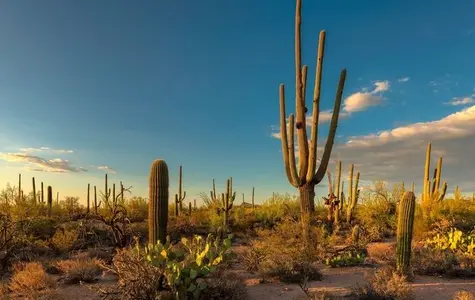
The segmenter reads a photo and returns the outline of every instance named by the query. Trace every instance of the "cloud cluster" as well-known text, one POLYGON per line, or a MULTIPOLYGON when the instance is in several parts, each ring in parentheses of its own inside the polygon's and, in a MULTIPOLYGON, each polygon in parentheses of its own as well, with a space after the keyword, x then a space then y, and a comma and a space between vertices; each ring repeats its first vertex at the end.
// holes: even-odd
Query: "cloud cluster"
POLYGON ((390 87, 389 81, 376 81, 374 84, 374 88, 372 91, 368 91, 364 90, 360 92, 357 92, 351 95, 344 100, 343 111, 348 113, 352 113, 361 111, 365 110, 369 107, 375 106, 380 104, 383 98, 382 93, 388 91, 390 87))
POLYGON ((391 182, 405 181, 407 183, 415 182, 419 193, 422 180, 425 157, 425 150, 428 142, 432 142, 432 154, 431 161, 433 170, 438 156, 443 156, 443 179, 448 181, 450 192, 458 184, 464 192, 475 191, 475 183, 473 179, 475 167, 475 160, 473 160, 473 149, 475 149, 475 104, 438 120, 427 122, 420 122, 398 127, 373 134, 353 137, 346 143, 336 145, 333 151, 333 158, 343 160, 345 164, 356 163, 362 177, 371 180, 385 180, 391 182))
MULTIPOLYGON (((47 158, 37 155, 37 153, 42 153, 46 156, 49 156, 61 154, 71 154, 75 152, 72 150, 51 148, 49 147, 40 147, 36 148, 30 147, 28 148, 21 148, 19 153, 10 153, 0 152, 0 159, 8 162, 19 163, 24 165, 30 171, 63 173, 71 173, 87 172, 87 168, 73 166, 69 160, 60 158, 47 158)), ((108 166, 98 166, 97 169, 110 172, 111 173, 116 174, 115 170, 108 166)))
POLYGON ((84 172, 88 171, 85 168, 72 166, 70 162, 66 160, 58 158, 52 159, 47 159, 24 152, 25 153, 0 153, 0 159, 10 162, 14 162, 27 163, 27 168, 31 171, 56 172, 60 173, 71 172, 84 172))
POLYGON ((444 104, 447 104, 455 106, 471 104, 475 103, 475 94, 473 94, 470 96, 463 97, 457 98, 457 97, 446 103, 444 104))
POLYGON ((97 169, 100 170, 111 173, 112 174, 116 174, 117 172, 112 168, 108 166, 104 165, 102 166, 97 166, 97 169))

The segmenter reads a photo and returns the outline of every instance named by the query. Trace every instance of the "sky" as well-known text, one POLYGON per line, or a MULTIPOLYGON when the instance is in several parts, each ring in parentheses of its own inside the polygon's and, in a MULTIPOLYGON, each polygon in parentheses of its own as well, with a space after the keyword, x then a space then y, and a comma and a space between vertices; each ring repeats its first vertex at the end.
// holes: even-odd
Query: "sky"
MULTIPOLYGON (((167 161, 170 174, 170 197, 176 193, 179 165, 183 166, 184 187, 189 201, 210 190, 213 177, 219 189, 224 189, 226 178, 231 176, 239 198, 245 192, 247 202, 254 185, 257 203, 269 198, 273 192, 298 194, 287 180, 284 170, 278 129, 279 121, 278 87, 281 82, 286 85, 288 114, 295 108, 294 29, 295 0, 255 0, 151 1, 103 0, 63 1, 5 0, 0 5, 0 185, 16 184, 19 172, 24 177, 24 190, 31 189, 31 176, 51 187, 62 196, 78 196, 84 200, 88 183, 102 187, 104 174, 109 173, 110 183, 122 181, 137 196, 147 196, 150 164, 157 158, 167 161)), ((340 71, 346 67, 348 71, 336 143, 329 168, 334 170, 334 160, 341 160, 346 171, 352 162, 361 174, 361 185, 370 185, 374 180, 416 182, 416 192, 421 188, 426 144, 432 142, 432 162, 443 156, 442 176, 452 191, 458 184, 463 192, 475 192, 475 161, 472 156, 475 144, 475 36, 474 2, 469 0, 441 1, 367 1, 302 1, 302 23, 303 63, 308 65, 308 104, 310 108, 315 74, 315 62, 319 31, 325 29, 327 33, 323 73, 319 148, 323 147, 328 130, 328 116, 333 104, 340 71)), ((326 181, 317 190, 318 197, 327 193, 326 181)))

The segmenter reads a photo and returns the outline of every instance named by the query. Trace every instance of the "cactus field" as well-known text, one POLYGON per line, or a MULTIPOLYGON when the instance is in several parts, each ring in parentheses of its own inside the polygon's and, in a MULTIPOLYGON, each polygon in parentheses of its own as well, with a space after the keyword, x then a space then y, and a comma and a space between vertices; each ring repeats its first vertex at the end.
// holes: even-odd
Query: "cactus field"
MULTIPOLYGON (((331 71, 338 76, 323 77, 324 60, 333 68, 332 51, 326 52, 327 31, 319 31, 315 61, 315 82, 309 85, 307 80, 308 66, 301 62, 307 57, 302 48, 302 0, 296 0, 294 54, 295 95, 290 96, 286 85, 276 83, 275 112, 280 118, 280 158, 274 162, 281 167, 281 175, 294 193, 261 192, 266 184, 257 181, 245 190, 229 167, 229 177, 213 178, 203 175, 209 184, 200 187, 201 193, 195 196, 190 190, 198 185, 187 179, 188 173, 208 174, 209 170, 194 170, 162 155, 160 148, 154 149, 156 156, 143 171, 148 177, 146 197, 138 197, 120 174, 107 173, 81 187, 86 197, 59 194, 57 185, 40 172, 31 177, 16 173, 10 174, 0 193, 0 299, 37 299, 214 300, 345 299, 432 299, 475 299, 475 196, 464 191, 442 171, 445 163, 459 159, 453 153, 440 151, 431 139, 424 140, 424 149, 416 146, 420 178, 413 183, 409 171, 397 181, 375 178, 357 158, 346 160, 335 151, 343 119, 351 113, 343 108, 347 83, 351 76, 351 68, 331 71), (328 97, 334 99, 332 111, 323 111, 319 106, 328 97), (324 82, 333 80, 337 90, 329 95, 323 89, 324 82), (323 117, 328 117, 328 126, 320 126, 323 117), (296 110, 289 114, 289 104, 296 110)), ((340 43, 346 52, 352 52, 337 36, 327 42, 331 45, 340 43)), ((227 161, 216 161, 221 165, 232 164, 232 154, 224 153, 227 161)), ((248 171, 266 175, 267 170, 257 169, 248 171)), ((189 157, 196 155, 195 149, 187 149, 189 157)), ((155 112, 160 119, 166 111, 155 112)), ((213 140, 203 136, 203 144, 213 140)), ((222 116, 216 116, 215 123, 220 123, 222 116)))

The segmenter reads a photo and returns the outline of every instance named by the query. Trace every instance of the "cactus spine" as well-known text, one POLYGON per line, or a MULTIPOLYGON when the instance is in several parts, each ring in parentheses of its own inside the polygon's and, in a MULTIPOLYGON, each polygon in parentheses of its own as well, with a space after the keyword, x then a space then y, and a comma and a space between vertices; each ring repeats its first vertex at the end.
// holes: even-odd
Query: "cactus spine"
POLYGON ((433 177, 433 181, 431 183, 430 176, 430 170, 431 148, 431 142, 427 146, 424 173, 424 177, 422 199, 422 205, 424 218, 429 217, 432 210, 433 206, 441 202, 444 198, 446 193, 448 183, 444 182, 441 190, 440 187, 442 167, 442 157, 438 157, 437 167, 434 171, 433 177))
POLYGON ((179 171, 179 190, 178 194, 175 194, 175 199, 176 211, 175 213, 177 217, 178 217, 183 208, 183 200, 185 199, 186 195, 186 191, 183 192, 182 189, 182 166, 180 166, 179 171))
POLYGON ((47 216, 50 217, 52 216, 52 188, 53 187, 49 186, 47 188, 47 216))
POLYGON ((168 215, 169 178, 168 169, 165 161, 157 159, 152 163, 149 178, 149 191, 148 214, 149 243, 155 244, 159 239, 162 244, 166 243, 168 215))
POLYGON ((360 174, 358 171, 355 179, 353 183, 354 165, 355 164, 351 164, 350 166, 349 185, 349 193, 348 197, 349 197, 348 201, 350 202, 348 207, 347 210, 347 222, 350 223, 353 216, 353 212, 356 207, 360 192, 358 188, 359 182, 360 174))
POLYGON ((307 111, 305 97, 306 93, 307 65, 302 66, 301 51, 301 0, 296 0, 295 25, 295 54, 296 112, 295 119, 292 113, 289 117, 289 124, 287 132, 285 101, 285 89, 283 84, 280 85, 279 93, 280 103, 280 127, 283 159, 286 175, 290 184, 299 190, 302 215, 302 220, 307 220, 310 215, 314 213, 315 209, 314 201, 315 193, 315 185, 319 184, 323 179, 327 169, 333 146, 335 137, 346 75, 346 69, 342 69, 338 85, 331 123, 327 140, 322 157, 320 167, 316 168, 317 157, 316 152, 317 148, 318 130, 318 123, 320 111, 320 97, 323 59, 324 57, 325 31, 320 32, 317 61, 316 74, 313 97, 313 105, 310 142, 307 136, 306 125, 306 113, 307 111), (294 152, 294 130, 295 126, 297 129, 299 156, 298 169, 296 165, 296 160, 294 152))
POLYGON ((397 269, 401 274, 405 275, 409 274, 410 261, 411 253, 411 248, 413 228, 415 208, 415 197, 414 193, 410 192, 406 192, 400 202, 399 207, 399 211, 397 233, 397 248, 396 252, 397 256, 397 269))

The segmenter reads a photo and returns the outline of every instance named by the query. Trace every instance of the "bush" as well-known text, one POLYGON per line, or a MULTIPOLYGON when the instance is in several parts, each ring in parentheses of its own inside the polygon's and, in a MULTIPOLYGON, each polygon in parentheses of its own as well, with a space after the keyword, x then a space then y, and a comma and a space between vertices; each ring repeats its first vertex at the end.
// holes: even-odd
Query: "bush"
POLYGON ((460 291, 456 292, 453 298, 453 300, 475 300, 475 294, 471 292, 463 290, 464 291, 460 291))
POLYGON ((9 283, 8 287, 11 297, 16 298, 32 300, 41 299, 59 299, 56 290, 56 281, 49 275, 45 272, 41 264, 37 262, 32 262, 24 264, 22 263, 14 265, 14 273, 9 283))
POLYGON ((372 276, 368 277, 368 283, 363 286, 359 286, 354 289, 353 294, 357 299, 362 300, 409 300, 414 299, 410 286, 406 283, 406 278, 397 274, 392 268, 384 268, 375 272, 372 276))
POLYGON ((101 270, 100 266, 103 262, 96 258, 92 258, 87 255, 87 253, 82 253, 74 256, 70 259, 58 261, 56 264, 59 270, 64 277, 62 279, 67 283, 93 282, 100 274, 101 270))

